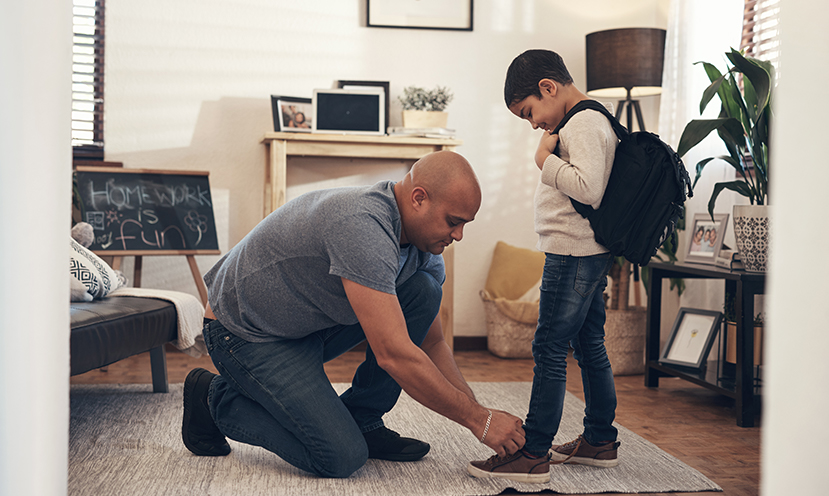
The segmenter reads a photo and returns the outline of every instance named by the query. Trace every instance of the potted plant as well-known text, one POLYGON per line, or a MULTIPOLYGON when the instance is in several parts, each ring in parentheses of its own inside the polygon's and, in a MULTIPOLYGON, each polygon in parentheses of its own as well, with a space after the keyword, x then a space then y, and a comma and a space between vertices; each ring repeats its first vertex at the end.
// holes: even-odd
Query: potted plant
POLYGON ((720 193, 726 188, 747 198, 751 205, 735 205, 733 212, 735 234, 737 245, 747 271, 765 271, 768 254, 768 183, 770 171, 769 152, 772 90, 774 82, 774 69, 770 62, 747 57, 732 48, 726 55, 731 64, 723 75, 713 64, 701 62, 711 83, 704 91, 700 104, 701 114, 716 94, 722 105, 717 119, 695 119, 687 124, 680 139, 677 152, 681 157, 715 130, 727 148, 728 155, 705 158, 696 164, 695 186, 706 165, 713 160, 720 159, 732 166, 737 173, 737 180, 715 183, 708 205, 708 211, 712 218, 716 201, 720 193))
POLYGON ((447 123, 448 115, 445 111, 446 106, 452 101, 454 95, 448 88, 437 86, 432 91, 420 87, 410 86, 403 89, 403 94, 398 97, 403 109, 403 127, 412 128, 445 128, 447 123))

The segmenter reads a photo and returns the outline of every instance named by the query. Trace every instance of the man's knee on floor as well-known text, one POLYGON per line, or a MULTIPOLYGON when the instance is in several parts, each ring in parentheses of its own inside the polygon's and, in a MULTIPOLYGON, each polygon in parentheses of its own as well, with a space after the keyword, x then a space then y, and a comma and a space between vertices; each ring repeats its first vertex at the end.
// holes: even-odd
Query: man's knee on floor
POLYGON ((364 441, 345 446, 337 450, 331 450, 325 458, 317 461, 317 465, 316 474, 322 477, 335 478, 347 478, 363 466, 364 466, 368 458, 368 449, 364 441))

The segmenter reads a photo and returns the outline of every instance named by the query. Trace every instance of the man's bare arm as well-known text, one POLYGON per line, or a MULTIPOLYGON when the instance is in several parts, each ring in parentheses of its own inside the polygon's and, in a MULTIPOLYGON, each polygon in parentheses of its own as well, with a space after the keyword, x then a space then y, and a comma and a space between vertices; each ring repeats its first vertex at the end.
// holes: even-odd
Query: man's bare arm
POLYGON ((447 380, 454 386, 475 401, 475 395, 467 383, 458 367, 451 349, 444 338, 440 316, 438 316, 430 328, 421 346, 421 348, 427 355, 447 380))

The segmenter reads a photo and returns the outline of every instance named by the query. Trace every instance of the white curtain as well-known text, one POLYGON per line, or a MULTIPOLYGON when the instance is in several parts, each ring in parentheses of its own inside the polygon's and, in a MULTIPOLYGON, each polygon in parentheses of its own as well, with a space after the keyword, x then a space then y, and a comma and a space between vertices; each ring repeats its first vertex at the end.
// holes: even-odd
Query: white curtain
MULTIPOLYGON (((703 91, 710 83, 702 66, 693 64, 699 61, 711 62, 723 72, 726 67, 725 53, 732 48, 739 49, 743 14, 743 0, 672 0, 669 15, 659 119, 659 136, 676 149, 685 125, 691 120, 700 117, 699 104, 703 91)), ((694 197, 686 203, 686 227, 690 227, 695 213, 705 213, 714 183, 735 178, 734 170, 722 161, 712 161, 706 167, 704 173, 694 189, 694 197)), ((721 310, 724 292, 722 281, 705 281, 686 279, 687 290, 681 296, 680 305, 695 308, 721 310)), ((725 148, 716 134, 712 134, 682 158, 693 181, 697 162, 706 157, 726 154, 725 148)), ((729 225, 726 231, 725 244, 735 248, 731 215, 734 203, 745 203, 739 195, 726 191, 718 197, 715 213, 729 213, 729 225)), ((689 228, 680 233, 679 259, 683 261, 687 248, 689 228)), ((705 111, 704 117, 717 117, 720 102, 715 98, 705 111)))

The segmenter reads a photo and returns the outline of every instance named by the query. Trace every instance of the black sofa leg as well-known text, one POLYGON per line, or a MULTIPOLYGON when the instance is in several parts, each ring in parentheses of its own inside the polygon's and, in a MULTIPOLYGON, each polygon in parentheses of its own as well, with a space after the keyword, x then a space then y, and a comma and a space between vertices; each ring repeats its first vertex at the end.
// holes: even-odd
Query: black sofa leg
POLYGON ((164 345, 162 345, 150 350, 151 368, 152 373, 153 391, 155 393, 168 393, 168 384, 166 356, 164 345))

